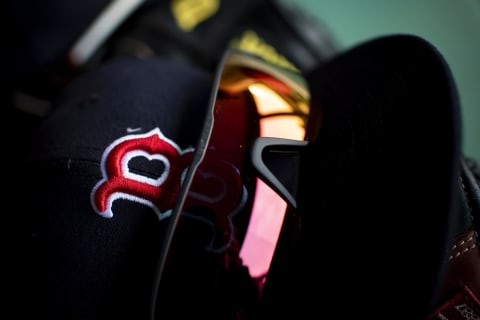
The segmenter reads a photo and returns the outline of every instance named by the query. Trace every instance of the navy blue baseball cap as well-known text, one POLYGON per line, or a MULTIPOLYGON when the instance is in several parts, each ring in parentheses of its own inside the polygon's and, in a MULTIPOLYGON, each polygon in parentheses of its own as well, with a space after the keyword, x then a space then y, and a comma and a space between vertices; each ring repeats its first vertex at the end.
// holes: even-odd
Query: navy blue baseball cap
MULTIPOLYGON (((235 81, 223 88, 218 76, 165 59, 115 59, 79 77, 56 98, 49 114, 35 128, 24 172, 30 188, 21 192, 31 200, 26 203, 32 238, 30 312, 50 319, 151 318, 154 312, 159 318, 201 316, 215 319, 293 316, 301 319, 339 309, 347 316, 362 315, 375 318, 387 311, 420 319, 429 313, 443 273, 443 261, 455 228, 455 186, 461 143, 458 99, 453 78, 441 54, 427 41, 411 35, 394 35, 370 41, 339 55, 306 75, 305 93, 294 103, 309 105, 294 111, 306 128, 303 139, 272 140, 259 129, 260 118, 249 95, 229 95, 237 86, 235 81), (252 269, 242 261, 241 249, 254 203, 247 195, 257 192, 258 182, 248 173, 239 189, 242 214, 235 210, 237 221, 223 220, 224 227, 212 226, 216 214, 181 202, 189 197, 199 198, 199 190, 211 200, 226 190, 216 178, 190 165, 198 156, 206 160, 220 148, 227 156, 211 168, 230 173, 238 160, 245 171, 254 172, 286 200, 287 208, 268 275, 252 276, 252 269), (165 235, 170 229, 169 218, 183 211, 190 213, 175 233, 172 249, 165 251, 165 235), (250 145, 255 141, 264 141, 248 161, 250 145), (246 111, 233 114, 223 111, 240 104, 246 111), (159 259, 165 264, 165 272, 158 283, 159 259)), ((292 98, 290 90, 264 72, 254 75, 292 98)), ((285 115, 277 111, 272 117, 285 115)), ((245 74, 252 75, 253 66, 245 74)))
POLYGON ((147 318, 152 281, 164 225, 160 222, 171 213, 183 177, 199 135, 211 91, 212 79, 210 74, 167 60, 126 59, 111 62, 79 78, 56 99, 49 113, 35 129, 28 164, 32 185, 28 192, 32 200, 25 204, 32 223, 31 235, 33 240, 31 300, 34 306, 28 311, 53 319, 87 319, 128 317, 133 318, 147 318))

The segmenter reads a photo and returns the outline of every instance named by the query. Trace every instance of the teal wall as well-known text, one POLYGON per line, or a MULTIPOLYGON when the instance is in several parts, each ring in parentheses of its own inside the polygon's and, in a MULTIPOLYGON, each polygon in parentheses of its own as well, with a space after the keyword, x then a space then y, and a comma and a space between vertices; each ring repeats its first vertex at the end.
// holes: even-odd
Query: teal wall
MULTIPOLYGON (((404 0, 400 1, 380 0, 284 0, 285 3, 302 8, 308 14, 318 18, 327 26, 342 50, 377 36, 395 33, 408 33, 420 36, 435 45, 444 56, 451 69, 457 85, 462 105, 463 139, 463 147, 464 154, 480 161, 480 0, 404 0)), ((436 120, 432 114, 432 121, 436 120)))

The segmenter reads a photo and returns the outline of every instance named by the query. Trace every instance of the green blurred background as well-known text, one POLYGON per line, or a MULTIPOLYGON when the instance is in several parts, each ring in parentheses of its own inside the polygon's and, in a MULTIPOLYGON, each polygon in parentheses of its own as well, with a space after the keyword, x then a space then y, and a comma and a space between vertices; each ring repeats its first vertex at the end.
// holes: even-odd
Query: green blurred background
MULTIPOLYGON (((344 50, 361 42, 383 35, 397 33, 406 33, 418 35, 435 45, 445 58, 451 69, 458 88, 462 109, 462 118, 463 150, 465 155, 480 161, 480 0, 405 0, 401 1, 377 0, 350 1, 327 0, 283 0, 286 4, 298 7, 319 20, 325 25, 336 40, 340 50, 344 50)), ((435 121, 435 115, 432 115, 432 121, 435 121)))

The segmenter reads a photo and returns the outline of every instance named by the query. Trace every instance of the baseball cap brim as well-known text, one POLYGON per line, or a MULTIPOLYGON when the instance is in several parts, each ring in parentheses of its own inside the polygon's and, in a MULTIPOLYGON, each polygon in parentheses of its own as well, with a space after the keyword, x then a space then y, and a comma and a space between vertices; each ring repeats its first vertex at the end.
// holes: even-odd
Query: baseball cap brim
POLYGON ((313 314, 335 313, 345 318, 363 316, 374 319, 387 317, 425 319, 434 304, 435 296, 444 272, 447 247, 455 231, 456 189, 461 149, 461 134, 459 101, 453 76, 444 58, 432 44, 418 36, 401 34, 385 36, 365 42, 339 55, 307 75, 312 97, 311 115, 307 137, 310 143, 299 151, 300 157, 296 214, 287 215, 264 291, 262 307, 265 314, 272 318, 288 315, 300 319, 308 318, 313 314))

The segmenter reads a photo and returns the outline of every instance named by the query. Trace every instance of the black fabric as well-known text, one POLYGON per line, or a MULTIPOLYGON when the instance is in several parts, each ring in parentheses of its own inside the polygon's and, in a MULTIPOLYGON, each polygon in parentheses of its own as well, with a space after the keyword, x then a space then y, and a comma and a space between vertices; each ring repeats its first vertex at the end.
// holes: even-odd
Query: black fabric
MULTIPOLYGON (((221 1, 217 3, 199 3, 197 8, 184 6, 184 12, 192 8, 189 14, 202 16, 202 9, 207 11, 212 9, 212 16, 208 17, 192 30, 182 30, 173 17, 172 8, 176 1, 156 0, 145 0, 125 18, 100 47, 87 64, 95 67, 114 56, 129 55, 144 55, 147 50, 154 55, 167 57, 213 70, 224 50, 232 40, 239 38, 246 30, 254 31, 266 43, 249 43, 250 47, 260 46, 263 53, 271 54, 277 52, 303 70, 309 70, 325 60, 336 52, 336 44, 328 29, 321 22, 295 7, 286 5, 276 0, 250 0, 228 4, 221 1), (312 32, 318 36, 311 37, 312 32)), ((14 1, 3 1, 0 14, 7 27, 2 33, 4 40, 1 65, 6 71, 6 78, 14 88, 38 97, 49 100, 57 94, 60 89, 80 72, 84 71, 84 65, 72 70, 68 62, 68 54, 72 47, 85 31, 113 1, 109 0, 93 1, 70 1, 48 0, 40 2, 30 0, 14 1)), ((178 8, 182 5, 178 0, 178 8)))
POLYGON ((308 139, 313 141, 304 153, 300 167, 298 198, 298 217, 293 219, 296 225, 285 227, 282 241, 288 242, 285 250, 278 253, 265 287, 264 308, 270 318, 285 315, 304 320, 314 315, 335 314, 344 318, 371 318, 425 319, 431 309, 443 272, 446 251, 455 231, 457 196, 456 190, 461 146, 459 101, 451 73, 441 54, 427 41, 412 35, 392 35, 369 41, 340 55, 308 75, 314 111, 323 118, 313 116, 308 139))
POLYGON ((462 202, 462 213, 460 216, 466 220, 461 225, 462 227, 460 231, 468 230, 469 228, 473 228, 478 234, 480 231, 480 173, 478 165, 476 161, 467 157, 461 162, 461 182, 460 187, 463 195, 462 202))
POLYGON ((2 1, 3 7, 1 14, 6 23, 5 32, 9 34, 10 43, 5 43, 5 50, 9 55, 9 59, 5 61, 10 69, 10 81, 17 84, 23 82, 33 76, 42 75, 64 58, 66 51, 105 6, 109 4, 110 0, 69 1, 49 0, 40 2, 28 0, 16 1, 2 1))
POLYGON ((337 52, 337 45, 333 36, 320 19, 314 17, 294 6, 275 0, 249 0, 235 2, 219 1, 217 9, 213 15, 202 21, 191 30, 185 30, 180 27, 172 13, 172 2, 154 2, 149 6, 144 6, 139 10, 116 32, 100 55, 106 56, 124 54, 143 54, 148 51, 209 69, 214 70, 224 51, 230 45, 238 46, 241 41, 244 49, 257 51, 278 63, 283 63, 287 61, 303 71, 310 70, 325 61, 337 52), (133 40, 142 45, 132 45, 133 40), (249 32, 250 36, 246 37, 249 32))

